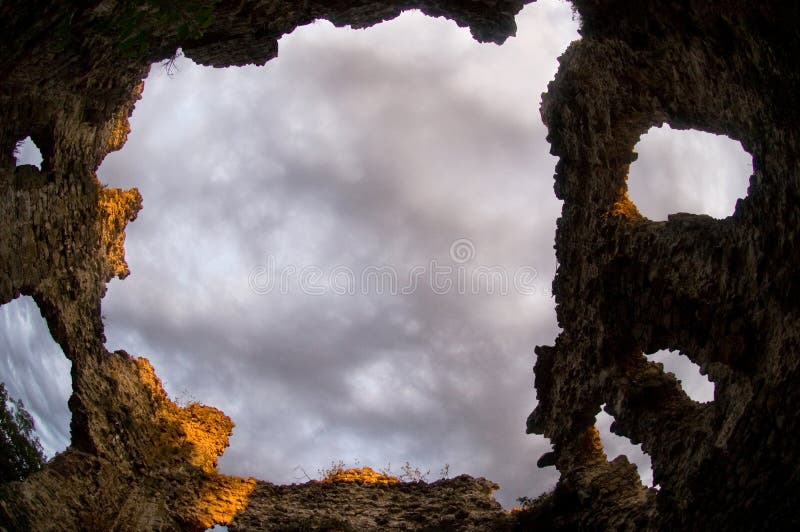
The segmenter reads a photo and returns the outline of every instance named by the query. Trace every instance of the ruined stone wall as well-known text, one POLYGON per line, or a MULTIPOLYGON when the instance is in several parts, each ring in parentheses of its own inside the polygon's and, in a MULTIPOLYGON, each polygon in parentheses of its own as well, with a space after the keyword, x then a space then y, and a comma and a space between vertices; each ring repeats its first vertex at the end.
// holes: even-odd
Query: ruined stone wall
MULTIPOLYGON (((516 1, 463 2, 428 0, 417 2, 319 2, 190 0, 186 2, 161 1, 106 0, 76 4, 56 2, 3 2, 0 6, 0 163, 0 305, 24 294, 34 297, 54 337, 72 363, 73 392, 69 404, 72 414, 70 447, 27 481, 0 487, 0 528, 24 530, 202 530, 214 524, 230 522, 251 501, 256 481, 220 475, 216 470, 217 458, 227 446, 233 423, 220 410, 195 404, 182 408, 168 399, 147 360, 105 350, 100 304, 108 280, 129 274, 124 257, 124 228, 143 205, 137 190, 106 189, 94 174, 106 154, 123 146, 129 127, 127 119, 142 91, 142 82, 151 63, 170 57, 181 46, 187 56, 201 63, 217 66, 263 63, 277 54, 277 39, 297 26, 323 17, 339 24, 369 25, 398 15, 404 9, 417 7, 434 16, 446 14, 462 25, 470 25, 476 38, 501 42, 514 31, 514 16, 523 4, 516 1), (14 144, 30 135, 43 154, 42 168, 15 165, 14 144)), ((482 480, 454 479, 431 491, 391 486, 384 514, 408 515, 422 506, 442 515, 457 515, 461 524, 482 523, 504 514, 482 480)), ((305 495, 288 505, 262 485, 256 492, 262 507, 279 508, 292 519, 291 505, 306 506, 305 522, 326 522, 333 506, 339 515, 350 496, 346 489, 316 512, 305 495)))
POLYGON ((553 346, 537 347, 536 384, 539 404, 528 420, 528 430, 548 436, 554 447, 539 464, 558 467, 562 477, 554 493, 527 513, 509 518, 491 498, 489 482, 461 477, 431 486, 308 485, 291 489, 217 474, 215 461, 227 445, 232 423, 221 411, 197 404, 182 409, 168 399, 147 360, 105 350, 99 307, 108 280, 128 274, 124 258, 124 228, 143 205, 139 192, 103 188, 94 174, 105 154, 124 145, 130 115, 150 63, 170 57, 178 47, 198 63, 216 66, 262 63, 276 55, 278 37, 318 18, 364 27, 413 8, 469 26, 477 40, 501 43, 511 33, 523 0, 256 1, 246 0, 98 0, 77 4, 38 1, 0 3, 0 305, 24 293, 34 298, 72 366, 72 446, 27 481, 0 487, 0 526, 9 529, 203 529, 215 523, 230 523, 243 529, 306 526, 484 529, 518 527, 605 529, 762 529, 798 522, 797 405, 798 286, 795 279, 798 182, 798 32, 799 8, 783 2, 701 1, 656 2, 572 0, 582 22, 582 39, 570 45, 541 105, 553 152, 558 158, 554 193, 565 202, 555 237, 559 269, 554 285, 561 333, 553 346), (681 214, 656 224, 640 216, 626 194, 626 176, 636 142, 651 126, 663 124, 729 135, 753 155, 754 171, 748 195, 726 221, 681 214), (640 443, 651 456, 659 491, 642 488, 635 467, 622 458, 607 462, 593 424, 601 404, 615 417, 614 431, 640 443), (641 354, 667 348, 683 352, 717 384, 714 403, 691 402, 673 378, 641 354), (43 152, 42 168, 14 166, 14 144, 29 134, 43 152), (357 521, 369 505, 369 521, 357 521))
POLYGON ((796 269, 800 250, 796 243, 798 212, 798 105, 793 98, 798 88, 798 7, 775 3, 685 1, 669 3, 574 1, 583 21, 581 41, 573 43, 561 59, 561 66, 541 105, 553 152, 558 156, 554 192, 565 202, 555 238, 559 269, 554 285, 559 323, 563 329, 554 346, 539 346, 535 374, 539 404, 528 420, 528 431, 547 435, 555 450, 541 459, 540 465, 556 464, 562 474, 562 494, 572 493, 589 511, 577 517, 580 527, 605 527, 611 513, 628 516, 628 528, 724 530, 780 528, 800 520, 798 501, 797 402, 799 324, 796 269), (644 219, 626 196, 626 178, 635 143, 646 130, 662 123, 731 136, 753 156, 753 172, 747 197, 737 203, 734 215, 721 221, 700 215, 676 214, 663 223, 644 219), (651 456, 657 492, 639 487, 633 466, 621 459, 609 464, 596 442, 594 418, 603 403, 615 420, 612 430, 638 444, 651 456), (716 384, 715 400, 707 405, 691 401, 671 375, 642 355, 661 349, 677 350, 689 357, 716 384))

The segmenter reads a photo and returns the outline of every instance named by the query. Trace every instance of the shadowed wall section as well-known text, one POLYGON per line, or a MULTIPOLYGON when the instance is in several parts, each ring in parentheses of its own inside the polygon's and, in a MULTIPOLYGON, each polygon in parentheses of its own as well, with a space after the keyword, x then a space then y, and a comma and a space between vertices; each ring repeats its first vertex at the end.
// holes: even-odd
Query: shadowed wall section
POLYGON ((542 112, 554 153, 559 156, 554 192, 565 201, 555 240, 560 270, 554 283, 561 332, 554 346, 537 347, 536 384, 539 403, 527 422, 529 431, 549 436, 555 449, 541 464, 555 464, 561 472, 559 494, 586 511, 573 511, 566 520, 579 528, 678 529, 761 529, 798 522, 796 436, 798 428, 796 383, 798 327, 796 289, 798 197, 796 103, 787 97, 797 90, 797 61, 787 53, 797 44, 797 32, 787 24, 799 14, 771 2, 754 7, 744 2, 679 2, 670 4, 574 1, 583 19, 582 40, 572 44, 562 58, 560 70, 543 99, 542 112), (644 219, 626 196, 626 176, 641 134, 662 124, 731 136, 753 156, 754 171, 746 199, 738 201, 733 216, 719 221, 703 215, 675 214, 662 223, 644 219), (627 463, 608 463, 583 443, 602 404, 615 419, 612 430, 638 444, 651 456, 657 492, 643 488, 627 463), (642 355, 664 349, 679 351, 699 366, 716 386, 715 402, 693 402, 670 375, 642 355), (625 488, 606 489, 626 477, 625 488), (625 514, 624 524, 609 520, 625 514))

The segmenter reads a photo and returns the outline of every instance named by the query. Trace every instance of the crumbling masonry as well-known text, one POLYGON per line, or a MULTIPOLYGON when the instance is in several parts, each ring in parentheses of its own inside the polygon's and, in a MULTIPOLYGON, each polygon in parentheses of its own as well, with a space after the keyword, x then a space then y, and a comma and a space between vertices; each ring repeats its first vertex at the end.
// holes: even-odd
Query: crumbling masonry
POLYGON ((800 345, 800 288, 794 270, 800 259, 796 234, 800 217, 800 59, 800 6, 790 2, 573 0, 583 36, 561 56, 559 72, 543 98, 542 111, 557 164, 554 193, 565 202, 556 232, 558 320, 563 331, 551 347, 538 347, 535 380, 539 403, 528 420, 528 430, 549 437, 554 449, 540 459, 540 466, 557 466, 562 477, 554 493, 526 513, 508 516, 491 497, 491 482, 462 477, 429 485, 314 484, 285 487, 217 474, 216 459, 226 447, 232 423, 220 410, 200 405, 181 408, 168 399, 147 360, 105 350, 99 302, 111 277, 125 277, 124 228, 142 206, 139 192, 103 188, 94 174, 105 155, 125 144, 129 117, 150 64, 171 56, 178 47, 197 63, 215 66, 262 64, 276 55, 278 37, 318 18, 364 28, 413 8, 469 26, 476 40, 501 43, 511 34, 523 0, 309 0, 293 2, 277 0, 98 0, 78 3, 31 1, 0 2, 0 304, 23 294, 34 297, 54 337, 72 363, 72 445, 36 475, 0 489, 0 528, 102 530, 203 529, 215 523, 231 523, 231 529, 374 528, 487 530, 525 527, 599 529, 778 529, 800 524, 798 349, 800 345), (678 213, 662 223, 645 220, 626 196, 626 177, 639 137, 661 123, 726 135, 739 141, 753 157, 753 174, 747 196, 727 220, 678 213), (658 490, 642 488, 635 467, 622 458, 607 462, 593 425, 601 404, 615 417, 614 431, 640 443, 651 458, 658 490), (704 405, 688 399, 674 378, 642 355, 660 349, 678 350, 699 365, 716 384, 715 401, 704 405), (14 143, 29 135, 43 152, 42 168, 14 165, 14 143))

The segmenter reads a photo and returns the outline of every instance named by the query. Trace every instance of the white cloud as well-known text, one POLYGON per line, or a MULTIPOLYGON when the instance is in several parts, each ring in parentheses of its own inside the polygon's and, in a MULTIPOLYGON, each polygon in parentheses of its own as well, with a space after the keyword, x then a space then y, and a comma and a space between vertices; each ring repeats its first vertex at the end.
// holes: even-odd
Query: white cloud
POLYGON ((707 214, 720 220, 733 214, 737 199, 745 197, 752 172, 752 157, 742 147, 740 143, 727 137, 693 130, 674 130, 666 125, 660 128, 653 128, 643 136, 635 148, 639 158, 631 165, 628 183, 630 197, 643 215, 653 220, 666 220, 670 213, 685 212, 696 214, 707 214))

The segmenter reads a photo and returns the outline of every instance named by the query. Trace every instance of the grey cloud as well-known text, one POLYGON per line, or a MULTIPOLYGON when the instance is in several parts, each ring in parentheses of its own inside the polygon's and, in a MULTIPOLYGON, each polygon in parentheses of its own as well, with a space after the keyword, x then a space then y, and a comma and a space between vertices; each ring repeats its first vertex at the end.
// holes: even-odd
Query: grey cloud
MULTIPOLYGON (((140 351, 151 351, 159 373, 177 389, 219 385, 217 374, 236 374, 227 360, 247 371, 233 378, 263 409, 236 398, 215 403, 241 422, 224 463, 254 466, 240 473, 264 471, 264 464, 243 455, 266 452, 265 461, 290 459, 274 446, 301 449, 298 459, 320 453, 302 439, 318 442, 298 427, 314 426, 328 448, 348 454, 374 447, 415 460, 430 460, 433 441, 447 442, 448 453, 464 456, 461 467, 479 466, 491 477, 491 464, 509 452, 490 453, 485 447, 501 445, 510 429, 525 443, 522 421, 533 400, 530 371, 532 336, 515 346, 496 346, 491 324, 480 327, 488 303, 477 297, 469 303, 424 292, 402 305, 372 298, 265 298, 238 306, 219 302, 207 313, 204 304, 220 281, 219 272, 208 271, 204 259, 209 253, 199 241, 235 240, 224 245, 252 259, 254 247, 264 252, 281 247, 280 232, 292 231, 291 248, 316 247, 302 254, 321 261, 333 256, 357 270, 370 262, 391 261, 403 270, 402 258, 424 262, 433 255, 446 258, 450 241, 465 234, 473 238, 483 258, 511 256, 513 226, 497 236, 499 226, 516 218, 479 204, 504 201, 503 188, 518 186, 516 193, 551 200, 545 251, 551 252, 553 202, 549 178, 541 186, 527 174, 539 165, 551 168, 541 127, 526 130, 469 95, 444 96, 444 63, 399 75, 397 66, 385 67, 364 49, 350 58, 351 69, 327 59, 343 55, 338 49, 321 62, 333 68, 312 70, 288 105, 300 121, 298 135, 287 135, 298 119, 282 119, 269 95, 255 98, 259 105, 233 105, 229 95, 222 104, 226 114, 200 120, 194 114, 203 96, 234 92, 225 75, 185 103, 168 104, 166 115, 198 125, 213 124, 213 139, 201 139, 197 130, 177 128, 190 142, 203 141, 189 164, 178 164, 168 140, 157 163, 167 171, 150 173, 155 192, 145 191, 145 210, 134 225, 146 223, 149 209, 159 214, 145 236, 129 230, 128 252, 134 275, 111 290, 104 307, 109 323, 146 332, 147 343, 140 351), (412 399, 380 410, 358 409, 357 376, 384 361, 394 390, 410 390, 412 399), (518 349, 527 364, 516 386, 483 384, 483 379, 499 380, 504 366, 495 360, 509 356, 509 349, 518 349), (138 277, 158 276, 164 279, 115 311, 116 291, 137 287, 138 277), (422 324, 422 330, 410 337, 385 319, 393 313, 422 324), (314 130, 318 115, 336 118, 335 136, 350 140, 341 147, 329 132, 314 130), (279 204, 245 220, 240 213, 247 200, 279 204), (177 277, 189 277, 189 293, 170 288, 170 301, 163 301, 163 284, 177 277), (196 175, 227 167, 234 183, 215 183, 196 175), (137 266, 137 237, 146 241, 154 259, 137 266), (526 394, 531 398, 512 417, 506 398, 526 394), (259 432, 271 435, 270 451, 255 450, 259 432), (233 224, 261 232, 253 241, 230 229, 233 224), (415 367, 431 373, 428 383, 413 382, 415 367), (376 97, 389 89, 400 90, 386 104, 376 97), (349 163, 363 178, 348 184, 349 163), (302 211, 305 222, 292 223, 291 209, 302 211), (397 105, 408 97, 402 90, 413 92, 416 105, 397 105), (332 149, 350 154, 337 166, 332 149), (350 323, 336 328, 326 313, 350 323), (216 150, 208 144, 223 138, 226 149, 216 150), (297 112, 304 102, 316 102, 307 113, 297 112), (474 184, 491 175, 491 188, 474 184), (436 161, 433 171, 415 161, 436 161), (167 264, 154 258, 165 251, 170 258, 167 264), (462 201, 447 199, 461 188, 462 201), (237 441, 245 441, 246 452, 237 452, 237 441), (434 141, 414 136, 419 128, 434 141), (435 188, 436 194, 421 198, 419 193, 435 188), (364 105, 363 93, 376 95, 364 105), (459 451, 464 445, 485 450, 459 451), (362 306, 375 307, 372 313, 362 312, 362 306)), ((139 115, 134 116, 134 130, 126 150, 136 148, 139 115)), ((253 85, 245 82, 235 93, 254 92, 253 85)), ((189 76, 186 90, 196 90, 197 80, 189 76)), ((552 337, 551 323, 541 334, 552 337)), ((434 454, 447 455, 441 443, 434 454)), ((109 325, 109 338, 118 335, 109 325)))

